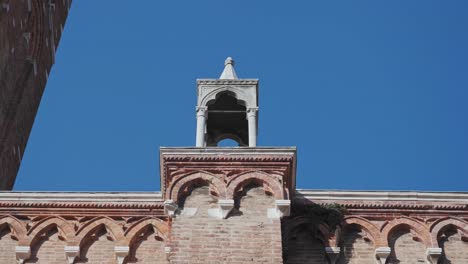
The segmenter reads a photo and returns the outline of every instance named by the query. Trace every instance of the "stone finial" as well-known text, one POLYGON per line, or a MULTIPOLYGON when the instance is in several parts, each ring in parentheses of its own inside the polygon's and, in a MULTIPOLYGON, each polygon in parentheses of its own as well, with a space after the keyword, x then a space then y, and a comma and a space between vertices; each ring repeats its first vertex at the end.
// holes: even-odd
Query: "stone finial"
POLYGON ((225 61, 225 67, 219 79, 224 79, 237 80, 238 78, 233 66, 234 66, 234 61, 231 57, 227 57, 225 61))

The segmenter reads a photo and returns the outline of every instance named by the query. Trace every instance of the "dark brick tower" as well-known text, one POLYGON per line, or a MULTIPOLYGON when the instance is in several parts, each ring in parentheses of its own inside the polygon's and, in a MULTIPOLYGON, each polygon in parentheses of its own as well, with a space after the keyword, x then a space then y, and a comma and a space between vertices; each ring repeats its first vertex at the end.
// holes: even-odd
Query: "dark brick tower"
POLYGON ((55 60, 55 54, 71 4, 71 0, 0 0, 0 190, 8 190, 12 189, 38 108, 51 68, 55 60))

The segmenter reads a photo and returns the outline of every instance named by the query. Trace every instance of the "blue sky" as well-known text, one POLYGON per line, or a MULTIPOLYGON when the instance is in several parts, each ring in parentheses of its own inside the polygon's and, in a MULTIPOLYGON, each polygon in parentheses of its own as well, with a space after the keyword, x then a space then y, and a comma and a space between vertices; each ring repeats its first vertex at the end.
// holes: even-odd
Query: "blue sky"
POLYGON ((195 139, 196 78, 217 78, 222 70, 224 59, 228 56, 234 57, 239 78, 260 78, 259 146, 298 146, 297 188, 315 189, 403 190, 468 191, 468 1, 453 1, 249 1, 89 1, 74 1, 56 57, 56 62, 46 88, 23 159, 14 190, 121 191, 159 191, 159 166, 158 147, 163 146, 194 146, 195 139))

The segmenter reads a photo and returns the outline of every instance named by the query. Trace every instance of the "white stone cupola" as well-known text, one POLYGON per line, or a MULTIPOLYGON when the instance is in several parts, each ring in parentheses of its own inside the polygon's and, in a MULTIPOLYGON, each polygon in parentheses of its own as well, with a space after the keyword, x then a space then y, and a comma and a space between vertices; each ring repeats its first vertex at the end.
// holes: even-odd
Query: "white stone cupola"
POLYGON ((239 79, 234 68, 234 60, 229 56, 225 61, 225 67, 219 79, 197 79, 197 91, 198 95, 196 111, 197 117, 196 146, 199 147, 216 146, 221 140, 229 138, 238 142, 239 146, 243 146, 256 147, 258 121, 257 123, 258 101, 258 79, 239 79))

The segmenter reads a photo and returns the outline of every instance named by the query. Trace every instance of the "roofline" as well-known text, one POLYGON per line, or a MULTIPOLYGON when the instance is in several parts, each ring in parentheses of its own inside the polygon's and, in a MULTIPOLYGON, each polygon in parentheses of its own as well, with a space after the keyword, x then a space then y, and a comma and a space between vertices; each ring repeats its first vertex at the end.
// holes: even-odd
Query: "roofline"
POLYGON ((336 190, 314 190, 296 189, 296 199, 321 200, 363 200, 382 201, 421 201, 444 202, 444 201, 451 202, 463 202, 468 203, 468 192, 452 192, 408 191, 352 191, 342 190, 344 191, 336 190))
POLYGON ((31 191, 23 192, 12 191, 14 192, 0 192, 0 202, 4 201, 27 202, 25 201, 36 202, 86 202, 103 203, 136 202, 162 202, 162 196, 161 192, 29 192, 31 191))

